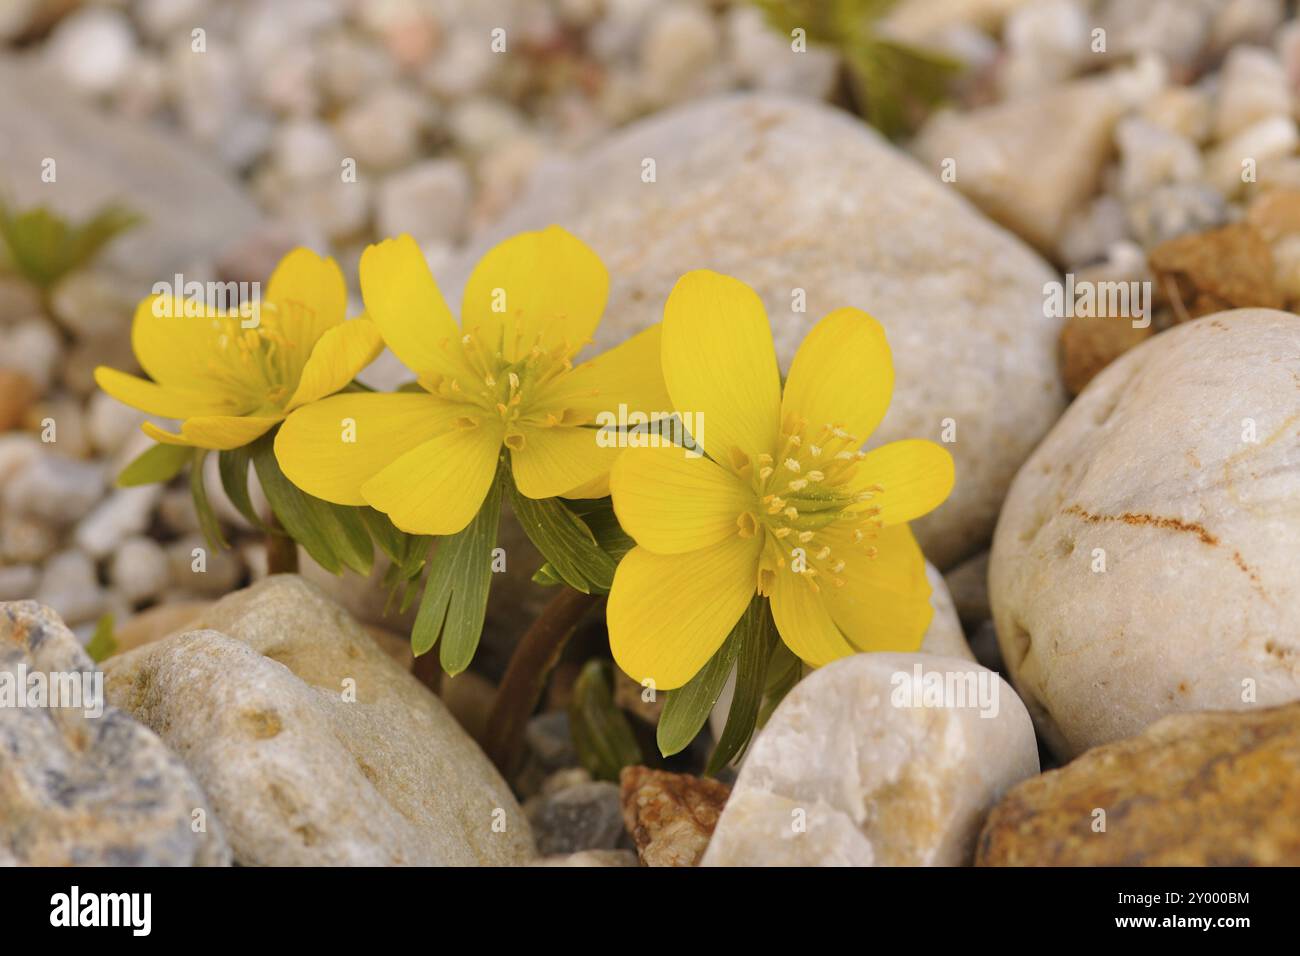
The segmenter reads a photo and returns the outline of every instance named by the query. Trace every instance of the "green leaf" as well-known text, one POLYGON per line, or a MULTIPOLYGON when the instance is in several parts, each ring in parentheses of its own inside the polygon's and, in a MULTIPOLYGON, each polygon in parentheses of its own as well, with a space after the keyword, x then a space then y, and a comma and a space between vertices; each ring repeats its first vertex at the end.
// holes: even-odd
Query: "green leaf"
POLYGON ((118 476, 116 483, 118 487, 128 487, 156 483, 166 483, 176 476, 188 461, 192 460, 193 450, 186 446, 159 443, 145 451, 126 466, 118 476))
POLYGON ((357 510, 371 538, 381 551, 396 565, 400 564, 404 556, 404 533, 395 527, 385 514, 369 507, 362 507, 357 510))
POLYGON ((569 711, 571 732, 581 765, 596 779, 617 781, 622 767, 643 763, 643 755, 625 713, 615 705, 612 689, 610 663, 594 658, 585 664, 574 686, 569 711))
POLYGON ((519 493, 512 480, 507 480, 512 508, 526 534, 566 584, 583 593, 607 592, 611 586, 616 562, 598 543, 591 529, 558 498, 531 499, 519 493))
POLYGON ((263 530, 269 530, 261 517, 253 506, 248 487, 249 470, 252 458, 251 446, 246 445, 233 449, 220 451, 218 459, 220 479, 225 493, 237 510, 256 528, 263 530))
POLYGON ((564 584, 563 580, 555 570, 551 564, 548 562, 542 565, 531 577, 532 582, 541 586, 550 587, 564 584))
POLYGON ((117 643, 114 637, 114 616, 110 614, 105 614, 98 619, 95 629, 86 647, 86 651, 93 661, 99 663, 111 656, 117 649, 117 643))
POLYGON ((213 549, 225 548, 229 547, 209 500, 204 479, 204 464, 208 453, 207 449, 189 449, 193 456, 190 472, 190 489, 201 529, 208 546, 213 549))
POLYGON ((788 693, 798 682, 802 675, 803 664, 783 642, 778 640, 769 659, 765 684, 763 702, 757 721, 757 728, 765 726, 772 713, 788 693))
POLYGON ((781 644, 767 598, 755 597, 739 623, 736 635, 739 646, 735 688, 724 729, 708 762, 706 773, 713 776, 745 749, 754 731, 765 689, 767 669, 775 645, 781 644))
POLYGON ((718 650, 692 679, 680 688, 667 692, 656 733, 658 747, 663 757, 671 756, 685 749, 699 733, 720 696, 735 664, 740 645, 739 633, 745 617, 740 621, 718 650))
POLYGON ((440 661, 447 674, 459 674, 471 663, 481 637, 492 573, 492 551, 496 545, 502 494, 503 470, 499 470, 478 513, 466 528, 456 534, 441 537, 430 562, 430 571, 412 633, 412 649, 416 656, 426 653, 441 639, 440 661))
POLYGON ((16 214, 0 199, 0 237, 7 248, 9 260, 15 268, 35 286, 47 290, 69 273, 88 264, 113 238, 141 222, 140 217, 118 205, 107 205, 82 224, 74 225, 46 207, 35 207, 16 214))
POLYGON ((905 133, 916 119, 946 96, 951 79, 961 70, 962 63, 940 52, 892 41, 879 30, 879 21, 897 4, 897 0, 753 0, 764 11, 768 23, 788 39, 795 28, 804 30, 808 41, 835 49, 847 69, 855 104, 868 122, 892 138, 905 133))
POLYGON ((621 527, 614 511, 611 497, 607 496, 599 499, 579 499, 565 502, 570 511, 584 523, 592 533, 598 545, 617 563, 623 556, 635 546, 635 542, 621 527))
POLYGON ((337 575, 346 566, 363 575, 368 575, 373 563, 373 550, 362 519, 357 513, 359 509, 335 505, 307 494, 299 489, 283 474, 273 453, 274 431, 258 439, 251 447, 253 464, 270 507, 290 537, 303 546, 319 565, 337 575))

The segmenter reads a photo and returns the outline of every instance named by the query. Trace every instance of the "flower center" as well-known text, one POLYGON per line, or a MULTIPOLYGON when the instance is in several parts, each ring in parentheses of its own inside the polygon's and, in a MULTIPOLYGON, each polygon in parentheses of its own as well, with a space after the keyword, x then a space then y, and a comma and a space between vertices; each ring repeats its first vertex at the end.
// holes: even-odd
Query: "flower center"
POLYGON ((879 498, 885 490, 879 485, 864 486, 858 471, 865 454, 858 450, 861 440, 834 423, 810 427, 805 420, 788 417, 782 426, 778 455, 733 453, 733 465, 741 476, 750 481, 755 494, 755 510, 738 517, 738 533, 745 538, 762 532, 764 539, 756 586, 760 594, 770 594, 779 571, 796 573, 816 593, 826 584, 842 588, 846 569, 853 560, 870 560, 877 554, 873 542, 881 529, 879 498))
POLYGON ((500 349, 480 329, 464 332, 460 341, 464 362, 464 374, 435 376, 421 382, 430 391, 449 401, 466 404, 466 415, 457 423, 462 427, 476 427, 487 417, 498 416, 505 426, 504 441, 507 447, 518 450, 525 446, 525 426, 538 427, 575 426, 589 423, 590 416, 545 400, 548 387, 573 370, 569 357, 574 351, 565 343, 547 347, 538 334, 531 346, 515 352, 521 356, 513 361, 507 360, 500 349))
POLYGON ((311 316, 293 316, 288 313, 307 308, 296 303, 280 304, 264 303, 260 306, 259 321, 256 327, 244 328, 238 315, 209 316, 214 331, 215 351, 206 364, 210 375, 219 387, 242 399, 250 412, 269 407, 281 408, 291 395, 301 374, 307 351, 313 343, 301 343, 284 334, 284 321, 311 316))

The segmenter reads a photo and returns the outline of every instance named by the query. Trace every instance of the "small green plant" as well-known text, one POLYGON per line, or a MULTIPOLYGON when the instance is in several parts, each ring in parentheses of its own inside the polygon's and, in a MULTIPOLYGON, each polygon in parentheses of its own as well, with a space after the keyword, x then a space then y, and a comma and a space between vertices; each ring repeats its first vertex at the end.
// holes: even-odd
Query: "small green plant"
POLYGON ((45 294, 63 278, 93 261, 110 241, 140 223, 142 219, 124 207, 114 204, 106 205, 84 222, 73 223, 43 205, 17 212, 0 197, 0 251, 6 264, 45 294))
POLYGON ((855 107, 874 126, 892 139, 909 131, 917 119, 945 97, 950 79, 962 68, 960 63, 944 54, 891 39, 879 34, 878 23, 898 0, 752 0, 763 10, 770 25, 788 36, 801 29, 809 42, 834 48, 842 59, 855 107))

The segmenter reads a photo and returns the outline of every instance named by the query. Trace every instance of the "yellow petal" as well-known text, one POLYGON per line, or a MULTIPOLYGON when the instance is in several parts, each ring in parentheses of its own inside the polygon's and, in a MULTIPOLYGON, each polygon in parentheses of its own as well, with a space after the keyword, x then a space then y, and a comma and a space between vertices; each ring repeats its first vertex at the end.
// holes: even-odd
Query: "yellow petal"
POLYGON ((864 651, 889 651, 910 652, 919 649, 933 613, 929 600, 931 589, 926 577, 924 558, 909 528, 905 524, 883 529, 878 537, 865 543, 875 549, 875 558, 862 555, 861 544, 855 551, 849 540, 850 531, 837 529, 824 535, 834 553, 851 555, 838 575, 846 583, 841 587, 823 587, 821 592, 831 616, 853 645, 864 651))
POLYGON ((774 620, 781 638, 794 654, 811 666, 819 667, 855 652, 834 622, 821 597, 827 589, 823 587, 815 592, 807 580, 790 569, 788 564, 776 571, 771 594, 771 606, 774 620))
POLYGON ((507 447, 511 447, 511 465, 517 488, 526 497, 538 499, 565 495, 586 485, 608 473, 621 450, 615 446, 601 446, 598 429, 564 426, 546 427, 516 426, 506 438, 507 447))
MULTIPOLYGON (((238 321, 208 310, 201 304, 165 296, 151 296, 138 303, 132 325, 131 337, 133 351, 142 368, 154 381, 165 387, 209 391, 214 394, 227 393, 227 389, 216 383, 218 341, 222 334, 239 328, 238 321)), ((246 397, 245 405, 235 410, 239 412, 252 411, 258 402, 246 397)))
POLYGON ((164 388, 154 383, 106 366, 95 368, 94 379, 101 389, 117 400, 149 414, 169 418, 183 419, 194 415, 213 414, 225 410, 221 403, 194 392, 173 388, 164 388))
POLYGON ((341 393, 304 406, 291 413, 275 437, 275 453, 281 468, 293 483, 310 494, 341 505, 365 505, 361 490, 364 483, 400 456, 450 428, 457 417, 466 413, 465 407, 448 403, 424 392, 385 393, 341 393))
POLYGON ((955 478, 953 459, 946 449, 932 441, 909 439, 886 444, 867 453, 858 466, 851 485, 857 490, 864 490, 874 485, 880 486, 884 491, 872 491, 873 497, 858 507, 881 508, 879 518, 886 525, 896 525, 916 519, 938 507, 951 493, 955 478))
POLYGON ((185 445, 213 450, 227 450, 243 446, 255 440, 275 425, 280 419, 275 417, 230 416, 196 416, 183 421, 179 435, 168 432, 147 421, 141 427, 147 435, 164 444, 185 445))
POLYGON ((588 422, 593 422, 602 411, 617 414, 618 406, 623 403, 631 411, 639 411, 651 417, 672 412, 673 406, 664 383, 661 365, 662 325, 658 323, 619 345, 551 380, 530 398, 530 407, 555 412, 567 410, 588 422))
POLYGON ((334 259, 320 256, 309 249, 300 247, 287 254, 277 266, 268 282, 265 299, 276 307, 276 320, 286 337, 305 352, 310 350, 326 331, 343 322, 346 316, 347 294, 344 276, 334 259))
POLYGON ((437 535, 453 534, 464 529, 478 512, 495 476, 501 445, 500 421, 490 421, 474 428, 455 428, 418 446, 394 461, 364 484, 361 491, 367 503, 388 515, 393 524, 407 533, 437 535))
POLYGON ((456 377, 468 374, 460 347, 460 332, 431 274, 419 247, 408 234, 366 247, 359 264, 360 285, 368 316, 375 322, 386 344, 405 365, 421 377, 443 376, 456 377))
POLYGON ((892 393, 894 376, 890 351, 883 328, 874 318, 857 309, 843 308, 831 313, 818 322, 801 344, 793 360, 785 386, 782 403, 783 419, 793 415, 815 428, 828 424, 840 427, 857 437, 859 445, 875 430, 888 408, 892 393))
POLYGON ((633 549, 619 563, 608 602, 607 617, 612 655, 622 670, 639 683, 650 679, 657 690, 673 690, 690 680, 722 644, 754 596, 761 538, 731 537, 711 547, 679 555, 657 555, 640 546, 633 549))
POLYGON ((780 378, 771 335, 761 299, 747 286, 735 279, 703 269, 683 276, 672 290, 665 307, 662 353, 663 376, 676 409, 683 414, 703 414, 705 427, 704 447, 716 461, 730 464, 735 448, 747 455, 774 452, 780 424, 780 378))
POLYGON ((462 326, 465 332, 479 334, 488 346, 512 362, 538 346, 547 351, 562 346, 565 355, 573 355, 593 336, 608 298, 609 275, 599 257, 584 242, 556 225, 540 231, 521 233, 503 241, 485 254, 469 276, 462 304, 462 326))
POLYGON ((596 499, 610 496, 610 488, 609 473, 605 472, 588 482, 564 493, 562 497, 570 499, 596 499))
MULTIPOLYGON (((758 514, 753 493, 733 473, 706 458, 689 458, 682 448, 630 448, 619 457, 612 470, 610 483, 614 508, 622 527, 640 546, 659 554, 678 554, 707 547, 740 533, 738 520, 743 513, 758 514)), ((755 523, 748 529, 760 535, 764 533, 755 523)))
POLYGON ((383 349, 383 342, 374 323, 365 317, 341 323, 325 332, 312 350, 287 409, 292 410, 302 405, 331 395, 347 385, 357 374, 374 360, 383 349))

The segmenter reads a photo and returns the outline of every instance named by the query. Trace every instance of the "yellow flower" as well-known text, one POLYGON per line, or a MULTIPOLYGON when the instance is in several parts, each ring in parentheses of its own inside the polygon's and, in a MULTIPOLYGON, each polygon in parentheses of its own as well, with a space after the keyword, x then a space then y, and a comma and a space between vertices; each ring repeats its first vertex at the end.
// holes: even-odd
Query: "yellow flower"
POLYGON ((916 650, 932 616, 923 557, 906 523, 939 506, 951 490, 954 474, 951 456, 938 445, 922 440, 897 441, 864 453, 858 448, 884 416, 892 393, 893 367, 883 328, 858 309, 842 308, 823 318, 800 345, 783 391, 771 335, 761 300, 749 287, 730 277, 699 270, 681 278, 666 303, 662 337, 663 374, 676 411, 704 416, 706 457, 689 457, 678 446, 628 450, 610 474, 614 508, 622 527, 638 543, 618 565, 607 610, 612 652, 619 666, 633 678, 669 690, 688 682, 719 648, 756 594, 768 597, 780 637, 797 656, 814 667, 860 650, 916 650))
POLYGON ((278 432, 274 448, 282 470, 296 485, 314 496, 343 505, 370 504, 406 533, 456 534, 474 518, 491 486, 503 448, 507 449, 516 486, 529 499, 606 495, 608 472, 619 449, 597 442, 596 416, 625 402, 648 413, 669 408, 658 363, 660 331, 657 325, 591 361, 574 367, 571 361, 597 328, 608 295, 609 276, 594 251, 563 229, 552 227, 511 237, 488 252, 467 279, 459 328, 439 291, 415 242, 406 235, 367 248, 360 262, 360 282, 366 307, 389 348, 418 376, 419 391, 339 395, 296 411, 278 432), (342 421, 355 425, 349 441, 340 441, 342 421))
POLYGON ((294 409, 338 391, 377 356, 383 344, 373 323, 364 318, 346 321, 346 284, 337 263, 300 247, 282 259, 268 282, 265 297, 246 317, 237 312, 223 312, 177 297, 152 295, 138 305, 131 331, 134 354, 152 382, 102 365, 94 371, 98 386, 122 402, 152 415, 183 420, 179 436, 146 421, 144 431, 161 443, 221 450, 245 446, 273 427, 294 409))

